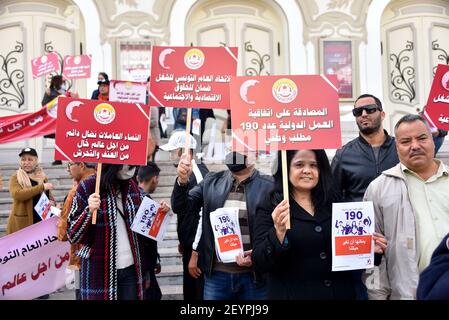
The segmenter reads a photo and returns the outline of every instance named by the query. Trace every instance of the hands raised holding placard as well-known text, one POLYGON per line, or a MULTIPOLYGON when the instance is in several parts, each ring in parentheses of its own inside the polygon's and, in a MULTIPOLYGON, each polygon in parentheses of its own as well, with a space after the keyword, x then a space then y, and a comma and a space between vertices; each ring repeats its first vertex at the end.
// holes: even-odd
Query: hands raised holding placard
POLYGON ((181 157, 179 164, 177 168, 178 182, 181 184, 187 184, 189 180, 189 178, 192 173, 192 167, 190 155, 184 153, 181 157))

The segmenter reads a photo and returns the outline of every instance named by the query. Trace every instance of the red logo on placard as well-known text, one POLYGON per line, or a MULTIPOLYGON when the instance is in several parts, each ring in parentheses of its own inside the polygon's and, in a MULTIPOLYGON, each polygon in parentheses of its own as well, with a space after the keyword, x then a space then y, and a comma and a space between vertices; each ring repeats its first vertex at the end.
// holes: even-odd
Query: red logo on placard
POLYGON ((205 56, 203 52, 199 49, 195 48, 194 49, 188 50, 185 54, 184 61, 186 66, 190 69, 194 70, 198 69, 203 65, 205 60, 205 56))
POLYGON ((291 80, 286 78, 282 78, 282 79, 277 80, 273 85, 272 91, 274 98, 278 101, 282 103, 289 103, 293 101, 296 97, 298 92, 298 90, 297 86, 294 81, 291 80))

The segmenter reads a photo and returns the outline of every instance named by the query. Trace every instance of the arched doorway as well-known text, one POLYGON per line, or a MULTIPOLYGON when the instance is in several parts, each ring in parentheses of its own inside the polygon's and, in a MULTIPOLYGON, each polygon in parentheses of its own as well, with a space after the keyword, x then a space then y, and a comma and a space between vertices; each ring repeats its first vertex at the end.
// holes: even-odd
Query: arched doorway
MULTIPOLYGON (((79 8, 70 0, 47 0, 35 2, 23 1, 0 0, 0 37, 2 41, 0 48, 1 64, 7 64, 7 73, 4 68, 0 72, 0 80, 3 85, 0 91, 0 111, 3 116, 36 111, 41 108, 41 101, 48 79, 44 77, 34 80, 31 75, 31 68, 30 63, 31 59, 55 50, 60 56, 60 61, 65 55, 74 54, 80 54, 83 49, 85 34, 84 23, 79 8)), ((17 162, 17 150, 26 146, 34 147, 39 151, 42 161, 50 161, 53 157, 53 140, 37 138, 1 145, 0 150, 2 154, 2 162, 17 162)), ((82 96, 86 96, 86 89, 85 80, 67 83, 82 96)))
POLYGON ((439 0, 417 1, 409 1, 397 0, 390 2, 383 12, 381 21, 383 92, 385 108, 388 114, 388 125, 390 131, 399 118, 408 113, 415 113, 425 107, 437 64, 449 64, 449 14, 447 1, 439 0))
POLYGON ((264 1, 233 1, 212 0, 208 1, 198 1, 190 10, 186 23, 186 45, 205 46, 218 46, 222 45, 239 47, 239 60, 238 75, 266 75, 285 74, 289 72, 288 59, 288 35, 285 16, 280 8, 275 4, 264 1))

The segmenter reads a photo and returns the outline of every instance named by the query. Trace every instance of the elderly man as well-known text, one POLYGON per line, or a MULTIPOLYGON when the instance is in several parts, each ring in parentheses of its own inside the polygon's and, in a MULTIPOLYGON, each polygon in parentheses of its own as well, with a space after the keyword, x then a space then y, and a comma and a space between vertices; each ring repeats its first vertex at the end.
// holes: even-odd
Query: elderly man
POLYGON ((430 129, 423 118, 418 115, 406 115, 399 120, 395 127, 396 143, 400 163, 394 167, 385 171, 368 186, 363 200, 373 201, 376 218, 376 231, 385 235, 389 244, 378 270, 380 272, 366 278, 366 283, 370 299, 415 299, 418 282, 420 273, 429 265, 432 254, 449 229, 449 174, 448 167, 433 157, 435 148, 430 129))

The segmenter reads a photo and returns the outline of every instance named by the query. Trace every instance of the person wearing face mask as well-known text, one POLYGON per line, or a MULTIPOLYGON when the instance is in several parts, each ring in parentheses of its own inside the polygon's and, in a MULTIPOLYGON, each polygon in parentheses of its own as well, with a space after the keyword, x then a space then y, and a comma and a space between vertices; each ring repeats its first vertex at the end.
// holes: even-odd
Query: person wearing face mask
MULTIPOLYGON (((109 75, 104 72, 99 72, 97 79, 97 85, 99 82, 108 81, 109 83, 109 75)), ((98 100, 100 93, 99 88, 97 88, 97 89, 93 91, 91 96, 91 100, 98 100)))
MULTIPOLYGON (((82 245, 78 253, 80 260, 80 300, 145 300, 145 291, 149 288, 151 280, 149 269, 150 259, 146 244, 149 239, 131 231, 131 226, 142 200, 143 196, 134 178, 135 166, 104 164, 100 185, 100 194, 95 193, 96 175, 92 176, 81 182, 74 197, 72 207, 68 217, 68 239, 73 244, 78 243, 82 245), (92 216, 95 209, 97 213, 97 220, 95 225, 92 224, 92 216)), ((168 212, 170 207, 165 203, 160 204, 164 211, 168 212)))
MULTIPOLYGON (((192 246, 195 237, 195 233, 200 217, 200 210, 195 212, 191 212, 187 215, 178 215, 177 226, 177 232, 179 241, 178 252, 182 254, 183 264, 183 297, 185 301, 203 300, 203 290, 204 282, 203 277, 193 277, 189 274, 188 265, 192 255, 192 246)), ((174 163, 176 168, 185 148, 186 136, 186 131, 174 131, 167 144, 161 146, 160 149, 170 153, 170 158, 174 163)), ((209 172, 207 166, 203 163, 197 163, 193 157, 197 144, 196 140, 191 134, 189 143, 190 149, 189 153, 190 155, 193 174, 189 177, 188 190, 190 190, 200 183, 209 172)))
MULTIPOLYGON (((340 201, 340 196, 336 191, 335 184, 327 156, 324 150, 289 150, 287 154, 287 162, 289 193, 289 200, 283 200, 282 163, 278 160, 278 168, 274 177, 275 183, 271 191, 266 194, 266 200, 259 205, 256 211, 255 234, 253 253, 253 258, 255 270, 268 275, 268 298, 286 300, 327 300, 356 299, 356 281, 351 272, 332 272, 332 203, 340 201), (291 229, 285 229, 289 218, 291 229)), ((386 246, 386 239, 379 234, 375 234, 376 253, 381 254, 386 246)))
POLYGON ((255 168, 254 161, 250 160, 249 156, 234 152, 230 152, 226 157, 227 170, 207 174, 203 181, 189 191, 188 186, 189 178, 192 172, 192 164, 189 155, 183 153, 177 169, 178 176, 174 188, 172 196, 172 207, 178 216, 187 215, 197 211, 202 207, 201 233, 198 248, 198 267, 197 274, 204 274, 205 279, 204 288, 204 300, 259 300, 266 299, 266 286, 263 277, 255 272, 253 268, 252 250, 254 242, 254 225, 257 219, 256 212, 257 204, 261 202, 272 188, 273 184, 271 177, 262 175, 255 168), (210 214, 219 208, 238 207, 238 222, 241 230, 244 253, 236 256, 236 263, 221 263, 217 256, 215 245, 215 234, 210 221, 210 214))
POLYGON ((53 190, 53 186, 48 180, 43 170, 39 165, 37 151, 32 148, 24 148, 19 155, 20 159, 19 161, 20 167, 15 174, 11 176, 9 183, 9 190, 13 200, 13 206, 8 220, 7 229, 7 234, 13 233, 29 226, 42 220, 34 208, 38 202, 43 192, 45 192, 49 198, 54 203, 50 190, 53 190))

